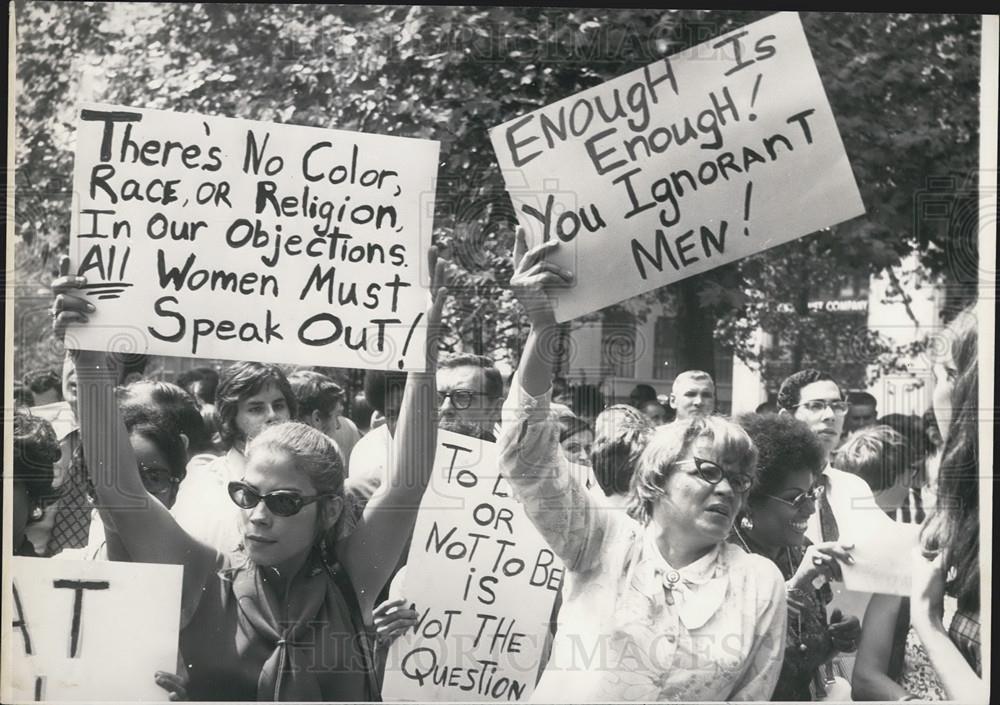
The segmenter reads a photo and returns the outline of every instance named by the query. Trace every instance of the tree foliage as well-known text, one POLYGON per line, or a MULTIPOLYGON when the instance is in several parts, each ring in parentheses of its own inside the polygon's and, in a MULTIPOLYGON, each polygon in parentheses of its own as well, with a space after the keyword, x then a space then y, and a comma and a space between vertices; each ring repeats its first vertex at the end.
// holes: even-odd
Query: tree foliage
MULTIPOLYGON (((19 282, 36 291, 46 282, 53 253, 67 245, 74 106, 82 98, 120 104, 435 139, 441 142, 434 241, 460 264, 465 291, 447 313, 450 346, 517 356, 526 327, 506 288, 515 217, 487 135, 490 127, 762 17, 760 12, 374 6, 66 3, 34 2, 17 4, 17 209, 19 282)), ((933 274, 962 282, 975 253, 966 246, 956 260, 947 224, 914 220, 914 208, 934 175, 959 180, 942 194, 953 201, 975 171, 979 26, 972 16, 803 14, 806 31, 868 209, 866 217, 624 304, 641 317, 660 297, 673 296, 688 302, 681 313, 706 331, 686 349, 690 358, 711 359, 711 345, 722 344, 750 362, 759 362, 748 333, 760 325, 794 331, 789 344, 807 347, 805 358, 814 359, 823 320, 782 314, 776 303, 801 301, 804 289, 897 265, 906 254, 917 252, 933 274), (793 261, 798 278, 786 274, 793 261)), ((52 356, 41 324, 28 316, 18 337, 21 356, 52 356)))

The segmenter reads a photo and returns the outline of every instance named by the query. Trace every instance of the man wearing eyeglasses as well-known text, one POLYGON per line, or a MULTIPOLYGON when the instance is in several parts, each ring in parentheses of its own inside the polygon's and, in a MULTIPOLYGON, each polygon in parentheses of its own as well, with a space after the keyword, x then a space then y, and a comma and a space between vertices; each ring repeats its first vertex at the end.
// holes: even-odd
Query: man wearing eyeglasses
MULTIPOLYGON (((782 382, 777 399, 780 414, 789 414, 809 425, 820 441, 823 451, 824 469, 821 478, 825 489, 817 501, 817 511, 809 517, 806 535, 811 542, 837 541, 852 544, 862 541, 878 541, 883 531, 892 529, 892 521, 878 508, 869 485, 861 477, 835 469, 830 462, 834 451, 839 444, 850 405, 843 397, 840 387, 829 374, 815 369, 806 369, 791 375, 782 382)), ((871 595, 844 589, 842 583, 833 586, 834 599, 829 607, 841 609, 844 614, 864 615, 871 595)), ((853 657, 841 654, 837 660, 842 675, 850 680, 853 670, 853 657)))
POLYGON ((503 398, 503 377, 489 357, 460 353, 445 357, 439 362, 437 376, 439 428, 493 442, 496 438, 503 398))
POLYGON ((826 497, 832 510, 833 517, 821 517, 822 510, 812 516, 807 536, 814 541, 837 540, 839 536, 827 536, 848 527, 854 529, 859 521, 865 522, 875 506, 871 489, 862 478, 837 470, 831 466, 830 460, 839 443, 850 405, 843 397, 840 387, 830 375, 815 369, 805 369, 783 380, 777 399, 780 414, 789 414, 809 425, 819 439, 824 452, 826 497))

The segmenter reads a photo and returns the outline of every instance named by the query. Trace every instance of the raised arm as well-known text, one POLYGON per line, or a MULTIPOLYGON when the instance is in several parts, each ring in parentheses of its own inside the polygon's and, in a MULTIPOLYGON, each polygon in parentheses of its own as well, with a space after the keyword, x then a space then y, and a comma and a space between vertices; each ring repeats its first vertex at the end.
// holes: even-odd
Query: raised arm
MULTIPOLYGON (((112 353, 79 350, 74 353, 78 391, 78 411, 84 455, 102 517, 114 524, 108 529, 117 535, 131 561, 185 565, 184 580, 185 607, 189 596, 195 599, 216 559, 215 551, 199 543, 181 528, 162 504, 146 491, 139 474, 134 453, 115 398, 115 388, 119 378, 119 359, 112 353)), ((69 263, 66 257, 60 264, 62 275, 52 285, 56 298, 52 308, 54 330, 57 336, 63 337, 67 324, 87 322, 86 312, 95 310, 91 303, 71 291, 87 283, 83 277, 66 276, 69 263)))
POLYGON ((573 274, 545 260, 545 256, 558 247, 558 241, 546 243, 527 250, 522 231, 518 231, 514 254, 514 274, 511 280, 511 289, 528 314, 531 327, 521 361, 503 410, 503 429, 498 444, 499 470, 507 479, 530 519, 553 550, 570 570, 584 571, 594 566, 600 558, 600 547, 609 529, 609 513, 601 509, 582 483, 574 480, 559 446, 557 425, 549 411, 549 395, 553 373, 552 361, 545 351, 555 349, 551 343, 557 329, 549 290, 572 284, 573 274))
POLYGON ((408 373, 393 443, 393 462, 389 468, 387 482, 381 485, 368 502, 357 527, 343 542, 338 553, 352 579, 364 614, 371 610, 378 595, 391 576, 412 533, 419 506, 432 472, 437 441, 436 404, 436 373, 441 313, 447 294, 446 282, 449 263, 439 257, 432 247, 429 256, 432 275, 431 290, 432 300, 425 315, 426 335, 426 371, 408 373))

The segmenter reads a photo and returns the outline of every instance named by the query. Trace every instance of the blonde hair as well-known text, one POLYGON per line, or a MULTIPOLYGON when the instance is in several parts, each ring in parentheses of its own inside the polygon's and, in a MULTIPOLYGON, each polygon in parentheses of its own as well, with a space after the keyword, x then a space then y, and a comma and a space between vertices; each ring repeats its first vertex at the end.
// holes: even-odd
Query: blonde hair
POLYGON ((756 476, 757 450, 747 433, 738 424, 718 416, 710 416, 678 421, 656 428, 639 460, 638 467, 633 477, 628 509, 630 515, 644 525, 651 520, 655 504, 664 493, 664 486, 676 463, 687 455, 694 444, 700 439, 705 438, 711 441, 717 456, 736 465, 736 472, 756 476))

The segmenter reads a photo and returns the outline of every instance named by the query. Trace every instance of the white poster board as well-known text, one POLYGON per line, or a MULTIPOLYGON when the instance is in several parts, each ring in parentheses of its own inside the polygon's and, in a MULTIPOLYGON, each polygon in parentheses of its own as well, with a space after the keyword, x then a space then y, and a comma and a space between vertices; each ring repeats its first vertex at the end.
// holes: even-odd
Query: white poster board
POLYGON ((890 594, 908 597, 911 593, 913 552, 919 544, 920 525, 887 520, 881 523, 877 532, 869 532, 866 537, 853 538, 854 547, 851 552, 855 564, 840 563, 845 588, 855 592, 890 594))
POLYGON ((8 563, 12 579, 12 622, 5 627, 4 639, 9 641, 12 695, 15 702, 44 701, 168 701, 168 693, 153 682, 155 671, 176 672, 181 600, 182 566, 98 561, 76 561, 14 557, 8 563))
POLYGON ((864 213, 861 197, 797 13, 779 13, 498 126, 490 134, 509 193, 530 245, 556 238, 562 243, 549 260, 576 273, 576 285, 556 295, 556 318, 562 322, 795 239, 864 213))
POLYGON ((418 624, 395 641, 389 649, 382 694, 385 701, 525 701, 533 691, 554 601, 563 578, 564 568, 511 495, 509 484, 498 474, 495 444, 440 430, 434 475, 422 501, 407 562, 403 595, 419 614, 418 624))
POLYGON ((426 253, 430 244, 439 144, 433 141, 162 111, 92 104, 81 107, 78 124, 70 250, 73 272, 88 277, 86 297, 98 307, 87 325, 71 328, 67 343, 80 348, 193 357, 385 369, 425 369, 424 329, 421 323, 427 300, 426 253))

